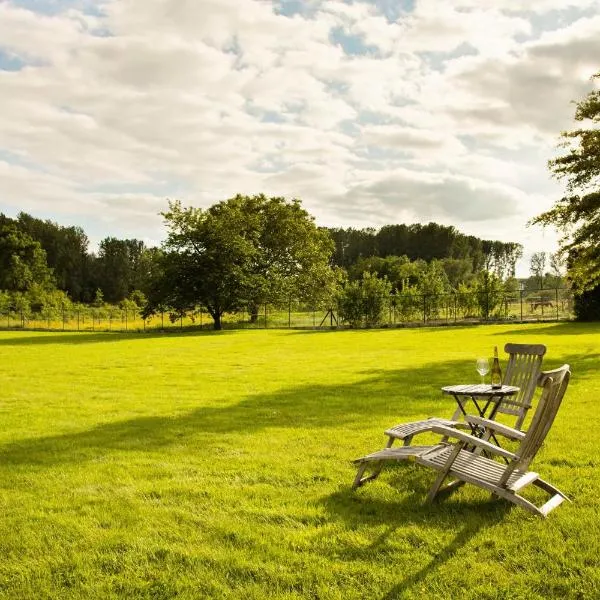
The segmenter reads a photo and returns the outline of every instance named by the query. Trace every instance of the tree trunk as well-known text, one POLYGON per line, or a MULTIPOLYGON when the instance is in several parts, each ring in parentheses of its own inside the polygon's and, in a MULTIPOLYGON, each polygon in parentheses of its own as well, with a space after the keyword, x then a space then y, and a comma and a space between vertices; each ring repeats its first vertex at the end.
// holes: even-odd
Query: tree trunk
POLYGON ((222 326, 221 315, 220 313, 216 313, 212 315, 214 322, 214 330, 222 330, 222 326))
POLYGON ((213 329, 216 330, 222 330, 222 312, 219 308, 209 305, 206 306, 208 312, 211 316, 214 322, 213 329))
POLYGON ((255 325, 258 321, 259 315, 259 308, 260 308, 258 303, 254 304, 249 305, 248 310, 250 317, 250 323, 255 325))

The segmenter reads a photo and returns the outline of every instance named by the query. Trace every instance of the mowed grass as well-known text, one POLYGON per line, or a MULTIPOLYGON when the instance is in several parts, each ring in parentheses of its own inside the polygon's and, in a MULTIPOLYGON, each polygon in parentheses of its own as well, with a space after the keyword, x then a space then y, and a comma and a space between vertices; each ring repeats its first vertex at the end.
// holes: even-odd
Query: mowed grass
POLYGON ((162 335, 0 332, 1 391, 0 396, 0 598, 31 598, 340 598, 592 598, 600 598, 600 325, 549 324, 427 329, 323 332, 293 331, 250 331, 162 335), (435 473, 409 463, 389 468, 375 481, 354 492, 349 489, 355 473, 351 459, 384 446, 383 428, 399 422, 432 415, 450 415, 455 407, 439 390, 442 385, 476 381, 475 358, 509 341, 547 344, 546 369, 570 362, 574 376, 557 420, 533 467, 573 498, 542 520, 468 485, 440 504, 426 505, 424 500, 435 473))

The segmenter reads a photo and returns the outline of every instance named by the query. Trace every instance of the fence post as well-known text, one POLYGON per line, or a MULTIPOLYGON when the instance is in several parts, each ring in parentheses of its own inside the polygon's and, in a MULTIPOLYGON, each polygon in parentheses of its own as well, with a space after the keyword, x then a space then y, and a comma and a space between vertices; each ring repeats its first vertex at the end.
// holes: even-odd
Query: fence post
POLYGON ((454 294, 454 322, 456 325, 457 321, 457 296, 455 292, 454 294))
POLYGON ((126 306, 125 311, 125 330, 127 333, 128 329, 128 311, 126 306))
POLYGON ((426 321, 426 296, 427 295, 423 294, 423 322, 425 325, 426 321))
POLYGON ((520 306, 521 324, 523 321, 523 296, 524 290, 522 289, 520 289, 520 306))
POLYGON ((485 315, 485 320, 488 321, 489 319, 490 314, 489 295, 489 289, 486 289, 486 296, 485 315))
POLYGON ((555 296, 556 314, 556 320, 559 321, 559 299, 558 288, 559 287, 555 288, 555 296))
POLYGON ((265 303, 264 310, 264 328, 267 329, 267 303, 265 303))
POLYGON ((79 333, 80 329, 80 311, 81 310, 77 309, 77 330, 79 333))
POLYGON ((288 328, 291 328, 291 298, 289 299, 288 312, 288 328))
POLYGON ((161 310, 161 329, 164 333, 164 310, 161 310))

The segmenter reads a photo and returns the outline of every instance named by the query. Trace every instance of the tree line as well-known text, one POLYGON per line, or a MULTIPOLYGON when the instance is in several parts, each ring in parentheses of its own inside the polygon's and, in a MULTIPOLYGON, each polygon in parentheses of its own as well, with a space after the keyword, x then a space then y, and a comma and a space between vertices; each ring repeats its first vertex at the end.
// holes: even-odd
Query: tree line
POLYGON ((475 274, 483 270, 492 271, 502 278, 514 276, 516 262, 522 257, 522 247, 519 243, 485 240, 463 234, 454 227, 446 226, 431 222, 427 224, 402 224, 386 225, 377 230, 373 228, 356 229, 352 228, 332 228, 328 230, 335 244, 333 259, 335 264, 346 269, 351 269, 362 259, 370 257, 405 257, 412 261, 418 260, 429 262, 435 259, 449 259, 462 262, 460 268, 475 274))
POLYGON ((62 226, 49 220, 42 220, 22 212, 14 220, 0 213, 0 289, 6 291, 25 292, 34 285, 46 289, 55 289, 65 292, 72 302, 92 303, 99 293, 107 302, 116 303, 126 298, 135 290, 144 290, 147 286, 159 249, 146 247, 142 241, 135 239, 118 239, 110 236, 101 241, 97 252, 90 252, 88 238, 82 228, 74 226, 62 226))
POLYGON ((425 296, 427 317, 434 317, 440 309, 444 293, 457 292, 464 313, 490 317, 500 307, 502 295, 518 293, 519 285, 514 276, 515 264, 522 251, 520 244, 481 240, 433 222, 426 225, 388 225, 379 230, 331 229, 318 227, 299 201, 276 197, 238 195, 205 209, 186 207, 174 200, 163 214, 168 237, 160 248, 149 248, 137 239, 103 238, 96 253, 89 252, 89 241, 82 228, 62 226, 21 212, 14 220, 0 214, 0 309, 47 310, 79 302, 99 307, 107 303, 138 308, 145 316, 167 311, 174 320, 201 308, 209 313, 219 330, 224 313, 248 311, 250 321, 256 321, 262 305, 283 306, 291 300, 334 308, 342 320, 354 325, 377 323, 393 301, 395 309, 407 312, 421 310, 425 296))

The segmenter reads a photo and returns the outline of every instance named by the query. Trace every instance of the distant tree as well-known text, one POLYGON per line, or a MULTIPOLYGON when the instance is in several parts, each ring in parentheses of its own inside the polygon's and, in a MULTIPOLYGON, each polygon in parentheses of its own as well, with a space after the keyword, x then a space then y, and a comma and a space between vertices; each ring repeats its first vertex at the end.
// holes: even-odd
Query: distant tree
POLYGON ((378 278, 386 278, 395 290, 400 290, 407 280, 411 283, 415 283, 418 279, 419 273, 425 264, 422 260, 417 264, 409 260, 407 256, 394 256, 390 255, 385 257, 380 257, 376 256, 358 259, 354 264, 349 267, 348 272, 350 280, 362 280, 364 273, 377 273, 378 278))
POLYGON ((564 260, 559 251, 554 253, 550 254, 550 273, 546 273, 546 280, 548 280, 551 287, 555 289, 561 288, 565 286, 564 273, 564 260))
POLYGON ((450 287, 456 290, 461 283, 467 283, 473 279, 472 261, 467 258, 445 258, 440 261, 446 274, 450 287))
POLYGON ((486 319, 497 316, 498 311, 502 306, 504 298, 504 287, 501 279, 495 273, 486 271, 479 273, 475 284, 475 288, 477 301, 479 312, 482 318, 486 319))
POLYGON ((53 271, 57 287, 61 290, 65 291, 75 300, 83 299, 87 285, 88 267, 88 238, 80 227, 63 227, 49 220, 44 221, 33 217, 21 211, 17 216, 16 223, 19 229, 38 241, 46 253, 47 264, 53 271))
POLYGON ((421 273, 417 285, 417 290, 422 297, 423 305, 424 317, 428 319, 437 317, 446 299, 445 296, 450 290, 449 282, 441 261, 437 260, 432 260, 421 273))
POLYGON ((0 289, 11 291, 26 291, 36 284, 48 289, 54 288, 53 274, 46 261, 46 254, 39 242, 35 241, 32 237, 18 229, 15 223, 6 222, 0 226, 0 289))
MULTIPOLYGON (((357 263, 376 257, 406 256, 412 261, 420 259, 429 262, 434 259, 463 259, 471 261, 471 272, 477 273, 483 270, 493 271, 501 278, 514 275, 516 263, 523 253, 521 244, 481 240, 473 236, 464 236, 453 227, 443 226, 435 223, 406 225, 400 224, 383 226, 379 231, 369 228, 360 230, 354 229, 329 229, 330 234, 335 243, 333 258, 334 264, 352 271, 357 263)), ((361 277, 365 269, 354 273, 353 277, 361 277)), ((378 274, 381 278, 381 271, 377 268, 378 274)))
POLYGON ((475 287, 461 283, 458 287, 456 294, 457 306, 457 310, 461 312, 463 317, 475 317, 478 311, 479 305, 479 296, 475 287))
POLYGON ((98 255, 95 262, 96 280, 97 284, 103 291, 106 301, 113 303, 117 303, 127 298, 134 289, 143 289, 148 287, 151 275, 155 253, 147 248, 142 241, 135 239, 119 239, 112 237, 107 237, 100 242, 98 255))
POLYGON ((391 284, 384 278, 378 278, 376 273, 364 272, 361 280, 351 281, 340 291, 338 302, 339 314, 342 320, 356 327, 364 323, 368 326, 373 326, 382 323, 385 319, 386 312, 390 305, 391 284))
POLYGON ((536 252, 532 254, 530 262, 530 272, 532 276, 536 278, 539 284, 539 289, 543 288, 544 277, 547 261, 547 256, 546 252, 536 252))
POLYGON ((104 295, 101 289, 97 289, 95 295, 93 303, 94 306, 98 308, 104 306, 104 295))
POLYGON ((163 246, 164 253, 161 262, 161 274, 155 281, 149 295, 146 315, 164 305, 179 310, 193 310, 199 305, 204 306, 212 317, 215 329, 221 329, 224 312, 238 311, 264 302, 277 303, 292 296, 301 300, 313 299, 327 293, 334 278, 330 263, 333 244, 327 232, 316 227, 313 218, 302 208, 299 200, 287 201, 281 197, 238 196, 216 204, 205 210, 191 207, 185 208, 178 202, 170 202, 168 211, 163 213, 168 229, 168 237, 163 246))

